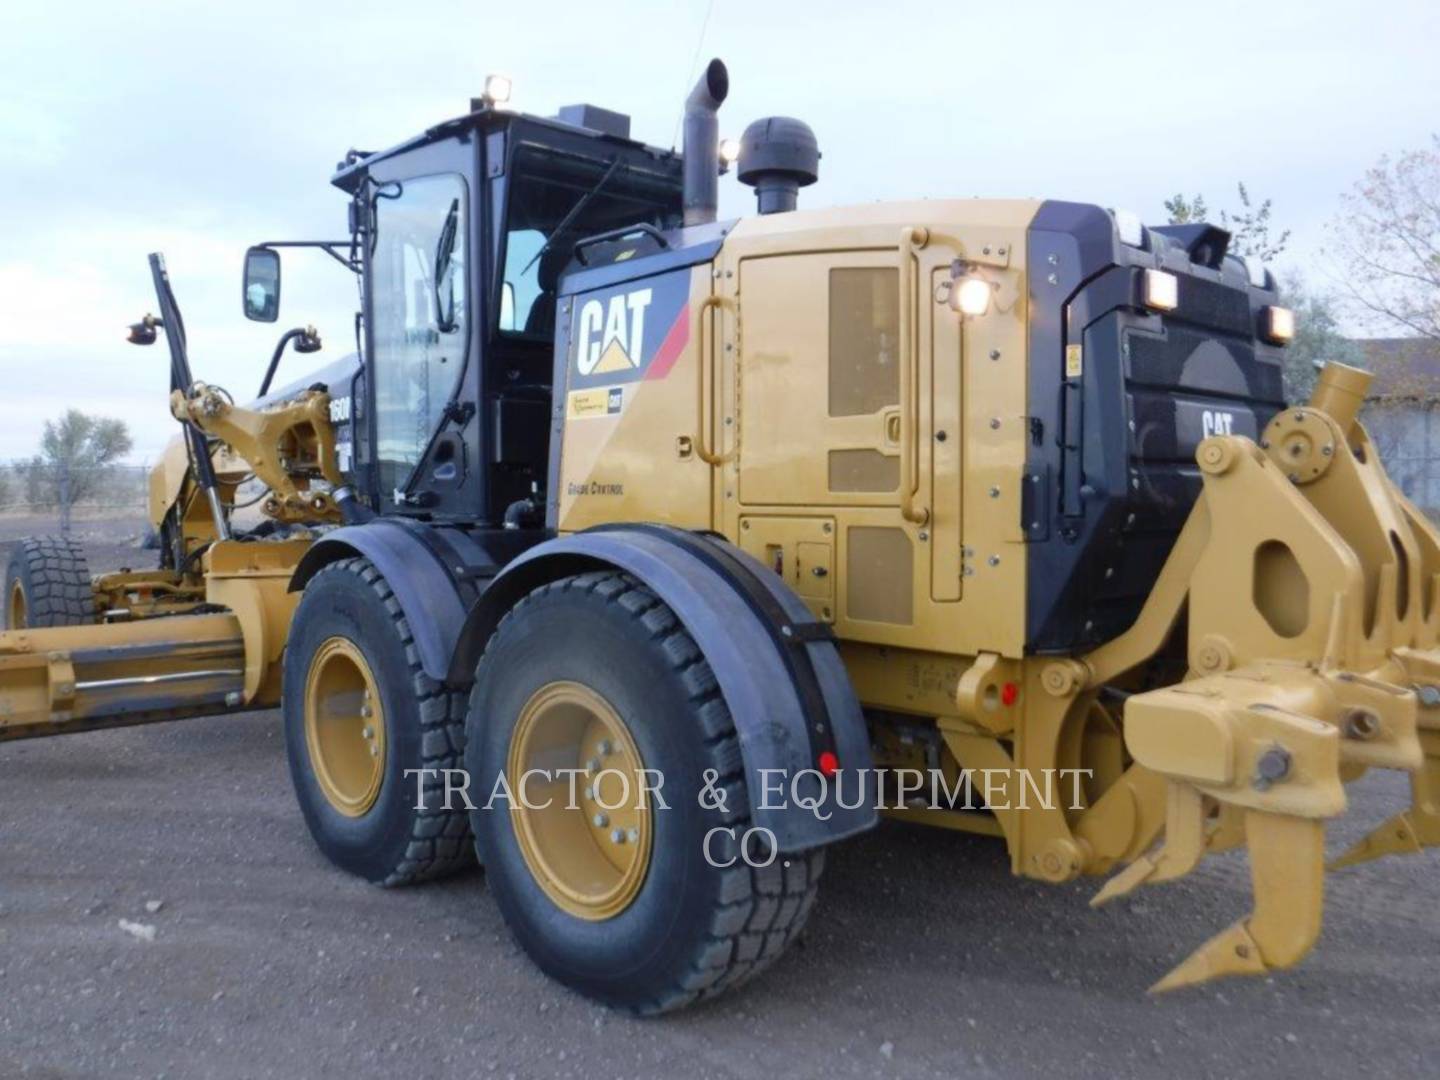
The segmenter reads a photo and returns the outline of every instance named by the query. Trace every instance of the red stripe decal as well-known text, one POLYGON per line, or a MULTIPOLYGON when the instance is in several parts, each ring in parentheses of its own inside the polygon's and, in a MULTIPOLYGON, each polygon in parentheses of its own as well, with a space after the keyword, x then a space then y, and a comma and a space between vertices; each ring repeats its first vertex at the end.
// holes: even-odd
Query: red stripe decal
POLYGON ((688 303, 684 305, 664 338, 643 377, 646 380, 665 378, 688 343, 690 330, 688 303))

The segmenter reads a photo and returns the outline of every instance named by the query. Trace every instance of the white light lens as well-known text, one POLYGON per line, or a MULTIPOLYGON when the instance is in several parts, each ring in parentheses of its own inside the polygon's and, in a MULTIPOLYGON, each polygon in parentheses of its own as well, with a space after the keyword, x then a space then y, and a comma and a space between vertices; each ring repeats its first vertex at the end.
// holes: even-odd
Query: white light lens
POLYGON ((1174 310, 1178 305, 1178 280, 1175 275, 1162 270, 1146 269, 1144 273, 1143 286, 1143 300, 1146 306, 1157 310, 1166 311, 1174 310))
POLYGON ((731 165, 737 161, 740 155, 740 144, 738 140, 731 138, 726 138, 719 141, 719 156, 722 163, 727 166, 731 165))
POLYGON ((1263 289, 1267 287, 1268 279, 1268 272, 1264 264, 1258 257, 1251 255, 1246 255, 1243 260, 1246 266, 1249 283, 1252 287, 1263 289))
POLYGON ((960 282, 955 289, 956 302, 959 309, 965 316, 980 316, 985 314, 989 307, 993 288, 989 282, 979 278, 969 277, 960 282))
POLYGON ((511 79, 504 75, 493 74, 486 77, 484 96, 487 100, 494 104, 506 103, 510 100, 513 87, 511 79))
POLYGON ((1144 248, 1144 228, 1139 215, 1131 211, 1122 209, 1114 211, 1114 218, 1119 238, 1121 242, 1133 247, 1144 248))
POLYGON ((1293 340, 1295 333, 1295 317, 1292 309, 1276 306, 1266 306, 1263 312, 1264 337, 1277 344, 1286 344, 1293 340))

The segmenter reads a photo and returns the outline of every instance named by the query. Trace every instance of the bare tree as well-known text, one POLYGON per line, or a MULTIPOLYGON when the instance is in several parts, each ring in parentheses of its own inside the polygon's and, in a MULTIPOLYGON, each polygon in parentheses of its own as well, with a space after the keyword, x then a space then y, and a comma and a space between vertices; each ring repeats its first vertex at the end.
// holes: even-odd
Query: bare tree
MULTIPOLYGON (((1286 229, 1275 236, 1272 232, 1272 200, 1267 198, 1257 204, 1253 202, 1246 185, 1241 181, 1236 185, 1241 207, 1235 211, 1219 210, 1218 224, 1232 235, 1230 252, 1243 256, 1254 256, 1268 262, 1284 252, 1290 236, 1290 230, 1286 229)), ((1208 206, 1203 194, 1190 197, 1179 193, 1163 203, 1171 224, 1201 223, 1208 220, 1208 206)))
POLYGON ((1206 222, 1208 215, 1208 208, 1203 195, 1196 195, 1192 198, 1188 198, 1182 193, 1177 193, 1173 198, 1164 201, 1164 206, 1169 216, 1168 220, 1170 224, 1185 224, 1206 222))
POLYGON ((1345 269, 1343 283, 1363 319, 1378 329, 1440 343, 1440 135, 1435 135, 1429 148, 1407 152, 1396 158, 1382 157, 1342 200, 1342 211, 1332 226, 1333 251, 1345 269))

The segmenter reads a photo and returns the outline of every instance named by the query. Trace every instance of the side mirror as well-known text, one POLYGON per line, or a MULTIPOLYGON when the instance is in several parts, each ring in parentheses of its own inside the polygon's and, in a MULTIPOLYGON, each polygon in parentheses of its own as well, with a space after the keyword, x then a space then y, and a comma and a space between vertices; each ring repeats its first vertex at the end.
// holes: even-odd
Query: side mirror
POLYGON ((279 312, 281 273, 280 257, 277 251, 262 247, 251 247, 245 255, 242 299, 243 313, 250 320, 271 323, 277 321, 279 312))

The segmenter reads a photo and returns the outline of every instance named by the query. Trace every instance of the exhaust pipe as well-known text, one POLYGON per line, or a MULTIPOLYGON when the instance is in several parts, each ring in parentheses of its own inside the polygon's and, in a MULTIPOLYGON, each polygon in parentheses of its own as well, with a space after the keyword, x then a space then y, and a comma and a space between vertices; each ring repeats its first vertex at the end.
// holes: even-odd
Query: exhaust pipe
POLYGON ((684 225, 689 226, 714 222, 717 218, 719 162, 718 109, 728 95, 728 70, 720 59, 712 59, 686 100, 683 131, 683 189, 684 225))

